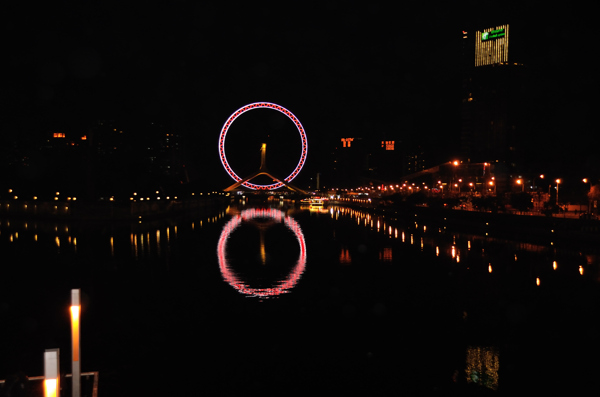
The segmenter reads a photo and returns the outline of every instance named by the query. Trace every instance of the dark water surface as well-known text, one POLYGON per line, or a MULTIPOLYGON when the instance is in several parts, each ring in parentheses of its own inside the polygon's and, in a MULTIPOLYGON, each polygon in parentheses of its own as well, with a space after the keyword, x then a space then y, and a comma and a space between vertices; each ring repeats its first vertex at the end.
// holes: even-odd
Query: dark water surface
POLYGON ((395 220, 337 207, 323 210, 235 207, 214 214, 153 223, 120 224, 56 224, 1 220, 0 229, 1 268, 0 283, 0 380, 20 372, 30 376, 43 375, 43 350, 60 347, 63 372, 70 373, 70 328, 68 308, 71 288, 82 288, 82 371, 100 371, 100 396, 163 395, 282 395, 322 392, 338 395, 513 395, 518 392, 579 395, 598 388, 600 289, 597 247, 577 251, 553 242, 543 245, 503 240, 481 234, 454 233, 441 221, 433 224, 408 215, 395 220))

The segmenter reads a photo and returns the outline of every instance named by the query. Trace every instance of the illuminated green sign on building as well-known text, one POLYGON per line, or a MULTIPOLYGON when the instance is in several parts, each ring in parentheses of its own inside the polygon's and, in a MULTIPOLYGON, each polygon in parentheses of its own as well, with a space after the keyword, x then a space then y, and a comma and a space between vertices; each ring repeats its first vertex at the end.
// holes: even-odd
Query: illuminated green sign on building
POLYGON ((489 28, 484 31, 477 31, 474 37, 479 37, 481 40, 475 40, 475 67, 487 65, 491 65, 508 62, 508 58, 509 24, 489 28))
POLYGON ((481 41, 486 41, 504 37, 506 33, 504 28, 500 29, 498 29, 487 32, 483 32, 481 35, 481 41))

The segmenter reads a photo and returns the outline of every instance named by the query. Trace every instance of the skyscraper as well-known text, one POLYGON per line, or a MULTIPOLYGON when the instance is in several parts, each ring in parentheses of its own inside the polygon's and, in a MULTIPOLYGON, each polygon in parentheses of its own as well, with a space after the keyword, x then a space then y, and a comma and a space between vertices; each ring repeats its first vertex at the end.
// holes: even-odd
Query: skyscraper
POLYGON ((508 62, 509 38, 509 25, 503 25, 493 28, 489 28, 475 33, 475 67, 500 64, 508 62))
POLYGON ((525 131, 524 115, 522 111, 522 101, 527 99, 520 94, 525 71, 523 65, 509 58, 509 25, 501 25, 475 31, 474 35, 463 32, 463 48, 474 48, 473 52, 463 50, 463 56, 475 57, 469 62, 463 62, 461 120, 461 153, 464 161, 478 163, 489 162, 496 165, 498 171, 503 170, 504 178, 500 177, 499 183, 509 175, 518 171, 523 155, 520 142, 525 131))

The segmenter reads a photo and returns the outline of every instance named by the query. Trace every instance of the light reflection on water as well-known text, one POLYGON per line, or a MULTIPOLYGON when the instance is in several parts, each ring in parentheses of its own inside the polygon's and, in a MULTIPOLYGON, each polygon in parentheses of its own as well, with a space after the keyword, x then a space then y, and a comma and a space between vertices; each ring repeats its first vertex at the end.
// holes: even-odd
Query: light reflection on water
MULTIPOLYGON (((415 240, 423 254, 450 259, 456 263, 471 263, 478 259, 485 272, 492 273, 504 268, 509 262, 504 254, 498 251, 504 250, 513 257, 512 262, 526 266, 531 264, 531 255, 521 255, 520 253, 534 253, 547 258, 547 266, 535 266, 531 273, 531 281, 539 285, 548 274, 546 270, 562 271, 569 268, 569 262, 561 259, 566 256, 574 257, 558 250, 554 244, 544 245, 525 242, 501 240, 480 234, 451 234, 441 227, 429 227, 422 221, 403 224, 399 221, 357 210, 340 207, 332 207, 319 211, 318 215, 328 215, 334 220, 352 219, 357 227, 365 228, 384 235, 392 242, 397 241, 415 246, 415 240)), ((169 225, 133 224, 125 242, 122 233, 111 233, 107 236, 93 236, 94 239, 106 239, 105 245, 108 254, 113 258, 124 244, 128 245, 131 257, 137 260, 149 257, 160 257, 167 254, 172 241, 178 237, 178 224, 169 225)), ((29 239, 35 243, 45 243, 49 237, 57 251, 62 252, 71 250, 77 252, 78 245, 86 243, 86 236, 75 227, 65 224, 42 223, 33 221, 1 220, 0 225, 0 238, 4 237, 11 243, 29 239)), ((580 252, 581 263, 574 264, 575 271, 581 276, 600 278, 599 272, 600 258, 596 252, 580 252)), ((227 215, 225 210, 216 215, 179 224, 179 226, 194 231, 202 229, 204 225, 220 223, 227 215)), ((352 247, 339 248, 339 263, 352 264, 353 256, 352 247)), ((387 246, 381 249, 380 257, 385 261, 400 260, 393 257, 394 249, 387 246)), ((287 221, 293 230, 301 230, 297 223, 293 225, 287 221)))
POLYGON ((468 383, 475 383, 493 390, 497 390, 499 385, 500 354, 498 348, 493 346, 468 346, 466 352, 466 366, 465 370, 466 374, 466 379, 468 383))
MULTIPOLYGON (((573 266, 578 275, 600 279, 600 256, 594 252, 579 252, 581 262, 569 267, 569 260, 560 259, 566 256, 573 259, 573 253, 567 254, 556 248, 555 244, 544 245, 518 241, 509 241, 498 239, 481 234, 448 233, 445 227, 429 227, 422 221, 404 224, 398 220, 390 219, 358 210, 339 207, 331 207, 326 210, 320 209, 318 215, 328 215, 335 220, 352 219, 357 227, 361 227, 384 235, 391 241, 399 241, 413 246, 417 240, 422 254, 451 259, 454 263, 471 263, 478 259, 485 272, 491 273, 506 267, 509 262, 504 254, 498 251, 504 250, 513 257, 512 262, 526 266, 531 264, 531 255, 521 255, 520 253, 533 253, 546 258, 547 266, 537 264, 530 274, 531 281, 539 285, 548 274, 546 270, 560 271, 573 266)), ((107 252, 112 258, 117 254, 118 249, 125 244, 129 246, 130 256, 137 260, 149 257, 160 257, 167 253, 172 241, 178 237, 178 224, 153 226, 153 224, 133 224, 128 235, 127 241, 123 241, 122 234, 111 233, 107 236, 93 236, 94 239, 104 238, 107 252)), ((5 237, 11 244, 27 238, 35 243, 45 243, 49 237, 57 251, 62 252, 70 250, 77 252, 78 245, 86 243, 84 233, 67 224, 42 223, 33 221, 0 220, 0 238, 5 237)), ((204 225, 220 223, 227 215, 225 210, 216 215, 179 224, 179 226, 194 231, 202 229, 204 225)), ((352 264, 353 256, 352 247, 339 248, 339 263, 352 264)), ((393 257, 394 249, 387 246, 381 249, 380 257, 385 261, 400 260, 393 257)), ((285 217, 287 226, 302 233, 298 224, 290 217, 285 217)))
POLYGON ((132 258, 136 259, 161 257, 178 236, 178 227, 186 227, 193 231, 202 229, 203 225, 219 223, 226 215, 226 211, 221 211, 216 215, 178 224, 158 221, 133 223, 119 226, 101 223, 93 225, 71 225, 64 223, 59 223, 40 221, 0 220, 0 238, 8 235, 8 241, 12 243, 25 239, 24 243, 30 242, 44 244, 50 240, 58 253, 77 252, 78 244, 101 246, 107 251, 99 252, 100 255, 107 254, 112 257, 119 254, 118 249, 128 246, 132 258))
MULTIPOLYGON (((588 253, 581 252, 575 253, 557 249, 553 241, 548 245, 538 244, 520 241, 511 241, 490 237, 487 232, 480 234, 453 233, 450 235, 445 226, 437 228, 429 228, 422 221, 409 223, 394 227, 385 216, 373 215, 360 210, 340 207, 330 208, 329 214, 338 221, 347 218, 354 220, 359 225, 378 233, 382 233, 390 239, 397 240, 410 245, 415 245, 415 238, 419 238, 421 251, 438 257, 450 259, 457 264, 462 263, 481 262, 481 266, 484 271, 491 274, 499 269, 506 269, 508 263, 512 262, 519 265, 532 267, 530 279, 533 284, 540 285, 543 278, 549 275, 547 269, 558 270, 557 257, 568 257, 571 263, 570 268, 576 270, 578 274, 582 276, 588 273, 585 269, 590 268, 600 282, 600 256, 594 252, 588 253), (546 257, 546 265, 539 266, 539 257, 546 257), (576 264, 578 257, 582 258, 584 264, 576 264), (532 254, 536 255, 534 267, 532 254), (506 255, 511 255, 512 259, 508 260, 506 255), (530 255, 519 255, 524 252, 530 255)), ((386 261, 391 261, 393 256, 393 249, 388 247, 382 249, 379 256, 386 261)), ((351 262, 348 258, 352 257, 351 252, 344 252, 341 256, 346 264, 351 262)), ((402 220, 395 219, 396 223, 403 224, 402 220)))
MULTIPOLYGON (((537 289, 550 288, 547 292, 564 285, 568 288, 575 278, 596 283, 600 281, 600 258, 592 245, 589 252, 558 249, 552 241, 546 245, 520 241, 511 241, 490 237, 484 228, 480 234, 455 233, 449 232, 446 227, 430 227, 423 221, 411 223, 401 219, 391 220, 354 209, 337 208, 331 210, 331 216, 342 223, 346 217, 364 228, 383 236, 378 258, 380 262, 387 262, 400 267, 413 265, 413 261, 406 263, 407 250, 417 245, 422 253, 418 260, 429 264, 434 263, 427 256, 438 259, 452 273, 460 272, 477 275, 479 282, 495 286, 503 280, 514 283, 523 277, 527 279, 527 283, 537 289)), ((459 372, 464 378, 464 382, 497 391, 502 383, 500 379, 500 346, 493 345, 468 345, 465 350, 465 366, 456 372, 454 382, 460 383, 456 376, 459 372)), ((523 321, 523 310, 521 304, 511 303, 506 308, 513 322, 523 321)), ((354 251, 343 245, 340 255, 340 264, 353 265, 354 251)), ((465 322, 469 322, 466 310, 464 316, 465 322)))
MULTIPOLYGON (((322 292, 323 297, 334 296, 328 304, 308 306, 307 311, 333 311, 338 308, 345 318, 365 319, 369 326, 386 317, 398 316, 394 320, 410 322, 410 318, 393 311, 402 305, 403 294, 393 302, 386 301, 388 295, 401 294, 403 270, 416 272, 429 267, 437 267, 445 277, 435 288, 448 280, 453 281, 466 274, 477 284, 495 287, 503 279, 525 278, 533 290, 540 291, 558 283, 564 275, 579 280, 597 281, 599 258, 595 252, 565 252, 553 246, 501 240, 484 236, 485 229, 478 234, 455 233, 424 220, 392 219, 344 208, 331 207, 326 211, 312 213, 316 216, 334 222, 333 238, 310 242, 311 237, 330 226, 305 227, 306 217, 273 209, 250 209, 239 212, 232 211, 193 220, 188 219, 175 223, 145 223, 129 225, 124 230, 110 229, 91 235, 73 226, 14 221, 0 221, 0 243, 17 245, 29 241, 34 247, 44 247, 60 254, 92 252, 115 259, 126 257, 123 262, 132 267, 160 258, 168 262, 172 256, 181 261, 173 252, 184 241, 207 245, 206 251, 218 260, 205 262, 214 268, 216 277, 202 285, 217 283, 238 300, 253 302, 287 293, 288 298, 303 293, 305 297, 313 292, 301 288, 309 281, 318 286, 310 272, 320 265, 338 285, 322 292), (254 280, 229 261, 231 251, 238 249, 233 238, 244 226, 257 229, 253 221, 269 228, 272 222, 288 230, 298 251, 292 265, 285 268, 290 271, 282 277, 273 279, 270 286, 254 285, 254 280), (371 307, 386 307, 375 317, 359 317, 361 300, 370 299, 374 290, 382 299, 371 302, 371 307), (380 279, 390 274, 398 278, 399 286, 392 288, 378 288, 380 279), (363 270, 371 271, 375 281, 373 290, 361 289, 363 270), (348 277, 353 287, 349 288, 338 279, 335 273, 358 274, 356 278, 348 277), (312 248, 317 245, 331 251, 330 259, 322 260, 312 248), (206 239, 206 229, 215 234, 214 239, 206 239), (90 239, 94 239, 94 250, 90 250, 90 239), (240 299, 240 295, 260 298, 240 299), (347 235, 356 236, 353 240, 347 240, 347 235)), ((496 390, 503 381, 499 378, 500 350, 497 346, 469 344, 463 347, 465 361, 460 369, 463 382, 473 383, 496 390)), ((508 302, 505 307, 511 322, 521 321, 528 309, 523 305, 508 302)), ((432 305, 454 305, 465 312, 461 325, 475 316, 457 303, 447 304, 456 296, 450 295, 449 299, 432 300, 432 305)), ((390 348, 402 351, 395 336, 384 343, 379 351, 369 346, 377 358, 390 348)), ((427 284, 428 278, 415 278, 416 289, 427 284)), ((269 244, 257 243, 262 253, 269 254, 269 244)), ((437 312, 422 314, 423 318, 435 317, 437 312)), ((373 327, 378 333, 387 329, 373 327)), ((199 259, 195 258, 192 266, 197 266, 199 259)), ((269 305, 267 300, 256 305, 269 305)), ((353 336, 360 337, 357 330, 353 336)), ((366 345, 373 342, 360 341, 366 345)))
MULTIPOLYGON (((217 247, 219 266, 222 276, 224 280, 242 294, 253 297, 264 298, 274 297, 289 292, 299 281, 305 269, 307 252, 305 239, 299 224, 291 216, 287 215, 282 211, 274 208, 262 209, 253 209, 245 209, 240 213, 234 215, 224 226, 221 233, 217 247), (244 223, 251 223, 256 220, 267 220, 277 223, 284 223, 288 229, 294 233, 299 245, 299 255, 296 264, 291 270, 287 277, 282 280, 273 282, 271 286, 264 288, 253 287, 247 282, 243 278, 230 264, 227 253, 227 243, 233 233, 244 223)), ((265 248, 263 234, 261 229, 261 254, 264 264, 265 248)), ((260 225, 257 228, 262 229, 260 225)))

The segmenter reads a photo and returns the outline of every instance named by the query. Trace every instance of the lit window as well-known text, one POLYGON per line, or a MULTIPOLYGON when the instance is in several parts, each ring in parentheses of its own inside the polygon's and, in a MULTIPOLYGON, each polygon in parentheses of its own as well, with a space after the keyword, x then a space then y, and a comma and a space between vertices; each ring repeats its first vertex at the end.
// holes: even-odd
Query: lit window
POLYGON ((384 148, 386 149, 384 150, 394 150, 395 141, 382 141, 381 147, 384 148))

